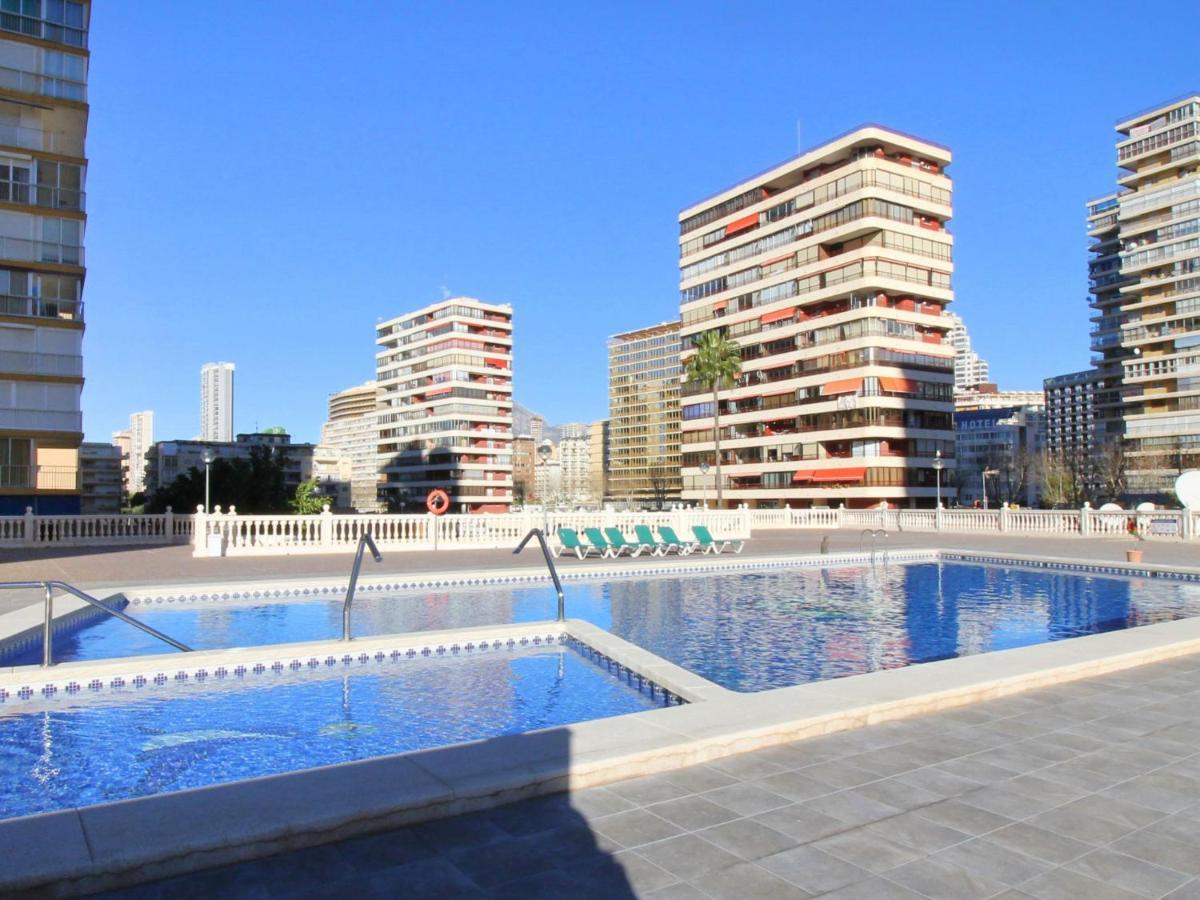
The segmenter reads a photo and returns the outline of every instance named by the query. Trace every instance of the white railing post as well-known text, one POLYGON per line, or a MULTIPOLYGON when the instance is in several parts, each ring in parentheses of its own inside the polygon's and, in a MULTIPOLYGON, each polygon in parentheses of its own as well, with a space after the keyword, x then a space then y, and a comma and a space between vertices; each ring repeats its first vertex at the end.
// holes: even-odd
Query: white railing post
POLYGON ((323 504, 319 525, 320 543, 326 547, 332 546, 334 539, 334 532, 333 517, 329 504, 323 504))
POLYGON ((935 514, 935 531, 940 532, 942 531, 943 523, 943 513, 942 504, 939 502, 936 507, 935 514))
POLYGON ((1081 536, 1089 536, 1091 532, 1090 502, 1085 501, 1080 511, 1079 532, 1081 536))
POLYGON ((25 545, 30 546, 36 544, 35 521, 32 507, 27 506, 24 513, 23 532, 23 540, 25 545))
POLYGON ((173 543, 174 525, 174 515, 172 506, 168 505, 165 510, 164 519, 164 527, 165 533, 162 540, 166 543, 173 543))
POLYGON ((203 505, 197 505, 193 520, 193 557, 203 557, 206 553, 208 526, 208 518, 203 505))
POLYGON ((836 527, 840 529, 845 526, 846 510, 845 503, 843 502, 839 504, 837 509, 836 522, 836 527))
POLYGON ((999 529, 1001 533, 1007 533, 1009 530, 1009 513, 1010 511, 1007 503, 1002 503, 999 509, 999 529))
POLYGON ((1192 510, 1188 507, 1183 507, 1181 511, 1181 524, 1180 531, 1181 537, 1185 540, 1192 539, 1194 536, 1192 532, 1193 516, 1192 510))

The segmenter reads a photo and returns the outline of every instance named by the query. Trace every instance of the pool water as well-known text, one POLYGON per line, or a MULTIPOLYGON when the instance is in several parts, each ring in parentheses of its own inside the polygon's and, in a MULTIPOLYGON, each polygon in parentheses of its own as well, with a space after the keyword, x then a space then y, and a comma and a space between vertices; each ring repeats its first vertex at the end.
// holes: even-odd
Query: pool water
MULTIPOLYGON (((903 565, 780 569, 757 573, 703 574, 569 583, 566 587, 567 616, 588 621, 734 691, 756 691, 941 659, 1046 642, 1200 614, 1200 584, 1164 579, 1114 577, 1010 566, 933 562, 903 565)), ((132 605, 126 611, 196 649, 326 639, 341 636, 341 599, 132 605)), ((384 596, 360 592, 355 600, 354 627, 356 636, 551 619, 555 614, 555 597, 549 585, 530 587, 502 586, 411 591, 384 596)), ((112 618, 56 641, 56 659, 84 659, 164 652, 162 644, 112 618)), ((21 662, 38 662, 35 650, 21 662)))
POLYGON ((468 657, 400 659, 350 671, 289 673, 138 688, 77 697, 64 696, 0 709, 0 818, 74 807, 498 736, 651 709, 664 702, 614 677, 566 645, 537 649, 502 650, 468 657))

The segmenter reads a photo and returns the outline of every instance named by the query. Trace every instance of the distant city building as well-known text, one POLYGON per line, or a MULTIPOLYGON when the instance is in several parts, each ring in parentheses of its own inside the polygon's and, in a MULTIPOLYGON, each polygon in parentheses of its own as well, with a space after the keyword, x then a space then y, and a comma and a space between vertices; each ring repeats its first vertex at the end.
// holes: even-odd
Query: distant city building
POLYGON ((341 482, 334 491, 339 507, 364 513, 381 511, 379 500, 377 384, 373 381, 330 395, 328 403, 328 418, 321 430, 321 443, 323 447, 337 450, 340 458, 335 466, 327 452, 321 452, 326 464, 321 467, 323 477, 331 484, 335 481, 341 482))
POLYGON ((200 440, 207 441, 229 442, 233 440, 234 420, 234 364, 225 362, 203 364, 201 371, 201 421, 200 440))
POLYGON ((609 464, 609 440, 607 419, 591 423, 588 432, 589 448, 590 494, 596 504, 601 505, 607 495, 607 472, 609 464))
POLYGON ((965 506, 982 505, 986 494, 990 506, 994 508, 1001 502, 1033 507, 1038 505, 1041 495, 1039 456, 1043 447, 1045 415, 1041 405, 1034 407, 985 408, 955 413, 957 493, 959 503, 965 506))
POLYGON ((1182 471, 1200 466, 1200 264, 1195 236, 1200 193, 1200 92, 1124 119, 1116 124, 1119 191, 1088 203, 1090 303, 1094 312, 1091 344, 1097 369, 1095 438, 1099 446, 1120 442, 1126 493, 1133 499, 1173 499, 1173 482, 1182 471))
POLYGON ((512 307, 462 297, 444 300, 377 325, 377 380, 380 391, 378 465, 381 474, 380 495, 390 509, 405 511, 424 510, 428 493, 437 488, 448 492, 454 512, 483 513, 508 511, 513 499, 512 307))
POLYGON ((609 394, 608 442, 609 456, 607 495, 612 500, 638 506, 663 504, 678 501, 682 491, 681 468, 680 400, 682 370, 679 353, 680 322, 665 323, 615 335, 608 341, 609 394))
POLYGON ((87 91, 90 3, 67 0, 6 0, 0 7, 0 67, 0 144, 4 149, 0 180, 0 420, 0 516, 23 514, 27 506, 40 514, 75 514, 81 511, 80 450, 83 439, 80 401, 84 378, 82 364, 85 202, 83 189, 88 162, 84 156, 89 114, 87 91))
POLYGON ((80 447, 81 475, 81 514, 120 514, 123 494, 122 450, 113 444, 84 442, 80 447))
POLYGON ((540 445, 543 440, 547 439, 545 418, 535 413, 530 419, 529 433, 534 441, 535 445, 540 445))
POLYGON ((970 337, 963 319, 954 313, 945 314, 952 325, 946 335, 945 342, 955 348, 954 364, 955 386, 956 392, 989 382, 989 364, 972 349, 970 337))
POLYGON ((1096 424, 1096 395, 1100 380, 1097 370, 1089 369, 1081 371, 1047 378, 1044 383, 1046 419, 1046 450, 1049 455, 1064 461, 1083 461, 1091 458, 1096 446, 1095 432, 1096 424))
MULTIPOLYGON (((699 465, 716 461, 715 417, 719 411, 723 504, 765 508, 846 505, 850 507, 934 507, 936 491, 935 452, 948 459, 953 449, 953 350, 942 342, 953 324, 944 314, 952 300, 952 240, 945 227, 952 215, 952 182, 944 172, 952 158, 947 148, 883 127, 865 125, 685 209, 679 215, 681 344, 684 361, 692 355, 693 339, 716 330, 738 344, 744 364, 740 378, 716 396, 703 384, 684 384, 682 403, 684 499, 714 501, 715 470, 703 477, 699 465)), ((622 448, 619 422, 611 419, 614 478, 622 448)), ((953 476, 948 462, 942 483, 953 476)))
POLYGON ((352 465, 349 455, 339 447, 323 443, 314 447, 312 459, 312 477, 316 482, 316 493, 320 494, 333 511, 344 511, 352 508, 352 465))
POLYGON ((602 501, 603 497, 597 498, 593 497, 591 488, 592 482, 590 427, 589 423, 572 423, 561 426, 561 435, 558 447, 558 454, 561 465, 561 488, 565 502, 572 504, 588 504, 594 501, 602 501))
POLYGON ((221 442, 190 440, 162 441, 154 443, 147 453, 145 490, 150 495, 159 487, 173 483, 177 477, 194 468, 203 473, 205 452, 210 451, 215 458, 232 459, 249 459, 254 448, 265 447, 282 456, 284 463, 285 488, 290 495, 303 482, 313 478, 313 458, 316 445, 309 443, 292 443, 288 434, 258 432, 237 435, 234 442, 221 442))
POLYGON ((130 496, 144 491, 146 459, 145 454, 154 441, 154 412, 148 410, 131 414, 129 429, 112 433, 112 442, 121 449, 123 478, 125 490, 130 496))
POLYGON ((535 477, 536 445, 531 435, 517 435, 513 441, 513 467, 514 501, 521 503, 531 503, 540 502, 536 492, 535 477))
POLYGON ((956 412, 1004 408, 1014 406, 1026 406, 1040 409, 1044 407, 1044 395, 1042 390, 1001 390, 994 384, 978 384, 971 388, 956 392, 954 398, 956 412))

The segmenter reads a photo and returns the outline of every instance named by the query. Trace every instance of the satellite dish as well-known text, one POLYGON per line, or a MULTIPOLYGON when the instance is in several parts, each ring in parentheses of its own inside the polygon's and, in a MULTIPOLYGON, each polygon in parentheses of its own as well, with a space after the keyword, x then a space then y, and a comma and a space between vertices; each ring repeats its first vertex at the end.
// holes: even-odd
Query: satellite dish
POLYGON ((1136 506, 1136 511, 1140 513, 1147 513, 1155 511, 1156 507, 1155 504, 1149 501, 1144 501, 1136 506))
POLYGON ((1200 508, 1200 470, 1190 470, 1182 474, 1176 479, 1174 487, 1176 495, 1183 507, 1190 509, 1200 508))
POLYGON ((1116 503, 1110 502, 1102 505, 1099 509, 1100 512, 1118 512, 1122 511, 1122 507, 1116 503))

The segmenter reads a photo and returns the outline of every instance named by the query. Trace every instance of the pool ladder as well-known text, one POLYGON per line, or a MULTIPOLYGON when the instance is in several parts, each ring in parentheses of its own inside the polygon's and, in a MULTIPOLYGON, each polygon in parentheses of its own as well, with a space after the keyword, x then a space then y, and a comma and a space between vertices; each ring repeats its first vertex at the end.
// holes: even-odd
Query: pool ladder
POLYGON ((514 550, 514 555, 519 554, 533 537, 537 537, 557 594, 557 621, 565 621, 565 601, 563 589, 553 560, 553 556, 546 541, 545 534, 541 529, 533 528, 526 535, 514 550))
POLYGON ((113 609, 94 597, 67 583, 60 581, 0 582, 0 589, 27 589, 42 588, 44 592, 43 657, 42 666, 49 667, 53 665, 53 596, 55 590, 63 591, 127 623, 183 652, 192 652, 192 648, 164 634, 117 609, 113 609))
POLYGON ((365 550, 368 546, 376 563, 382 562, 382 557, 369 533, 363 532, 359 539, 349 581, 346 597, 344 601, 342 620, 343 624, 342 641, 351 641, 351 617, 352 605, 365 550))
MULTIPOLYGON (((887 531, 883 529, 876 529, 866 528, 860 534, 860 552, 862 552, 865 539, 869 536, 871 540, 870 562, 875 565, 877 558, 877 542, 879 538, 887 539, 888 535, 887 531)), ((887 547, 885 543, 883 553, 883 561, 888 563, 888 556, 887 547)))

